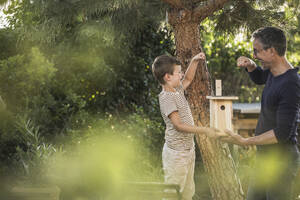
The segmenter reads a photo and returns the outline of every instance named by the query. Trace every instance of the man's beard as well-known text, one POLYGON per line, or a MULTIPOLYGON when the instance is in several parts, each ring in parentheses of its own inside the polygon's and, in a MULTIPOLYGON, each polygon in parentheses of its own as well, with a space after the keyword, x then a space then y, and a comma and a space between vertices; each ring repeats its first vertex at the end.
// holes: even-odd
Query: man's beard
POLYGON ((267 65, 266 64, 264 61, 260 60, 258 60, 260 64, 261 67, 265 70, 265 69, 269 69, 269 66, 267 65))

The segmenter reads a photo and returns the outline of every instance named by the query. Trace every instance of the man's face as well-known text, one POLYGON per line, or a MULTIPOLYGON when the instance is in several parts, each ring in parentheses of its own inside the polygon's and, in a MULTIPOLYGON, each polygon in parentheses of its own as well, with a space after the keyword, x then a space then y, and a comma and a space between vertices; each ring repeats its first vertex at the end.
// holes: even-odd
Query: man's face
POLYGON ((253 43, 253 55, 254 59, 256 59, 261 62, 262 67, 265 68, 270 68, 270 67, 272 63, 273 57, 271 53, 270 48, 266 49, 263 49, 263 45, 260 41, 259 39, 255 39, 253 43))

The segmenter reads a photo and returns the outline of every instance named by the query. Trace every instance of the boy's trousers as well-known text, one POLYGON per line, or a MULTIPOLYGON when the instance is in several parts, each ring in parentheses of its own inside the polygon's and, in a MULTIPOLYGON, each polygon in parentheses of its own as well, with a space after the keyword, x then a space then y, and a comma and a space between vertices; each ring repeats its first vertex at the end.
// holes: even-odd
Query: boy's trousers
POLYGON ((192 198, 195 192, 194 176, 195 158, 195 150, 193 147, 191 150, 185 151, 180 151, 174 150, 169 148, 165 142, 162 153, 163 169, 164 171, 165 183, 175 184, 179 184, 180 186, 180 191, 182 195, 182 199, 185 200, 192 200, 192 198))

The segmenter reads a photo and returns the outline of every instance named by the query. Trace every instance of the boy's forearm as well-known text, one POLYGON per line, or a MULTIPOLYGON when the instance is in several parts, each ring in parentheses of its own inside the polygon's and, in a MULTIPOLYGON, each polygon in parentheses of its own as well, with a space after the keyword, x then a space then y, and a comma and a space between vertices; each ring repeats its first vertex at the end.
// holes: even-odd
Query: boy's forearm
POLYGON ((205 134, 205 132, 206 128, 204 127, 200 127, 192 125, 187 125, 189 124, 180 123, 182 124, 174 125, 176 130, 184 133, 193 133, 198 134, 196 133, 205 134))
POLYGON ((187 70, 186 71, 184 78, 184 80, 191 82, 194 78, 197 68, 198 64, 199 64, 199 60, 196 60, 192 59, 189 65, 187 70))

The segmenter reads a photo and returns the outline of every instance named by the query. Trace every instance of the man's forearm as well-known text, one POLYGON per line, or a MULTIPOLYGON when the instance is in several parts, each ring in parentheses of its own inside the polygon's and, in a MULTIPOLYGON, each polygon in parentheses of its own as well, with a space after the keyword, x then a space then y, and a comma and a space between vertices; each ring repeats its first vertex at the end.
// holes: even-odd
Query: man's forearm
POLYGON ((250 72, 254 71, 256 69, 256 65, 252 65, 247 67, 247 71, 250 72))
POLYGON ((273 144, 278 143, 278 141, 273 130, 274 129, 272 129, 260 135, 252 137, 246 138, 245 139, 244 145, 260 145, 273 144))
POLYGON ((254 71, 255 70, 257 66, 255 62, 254 61, 250 59, 250 65, 247 66, 247 71, 250 72, 254 71))

